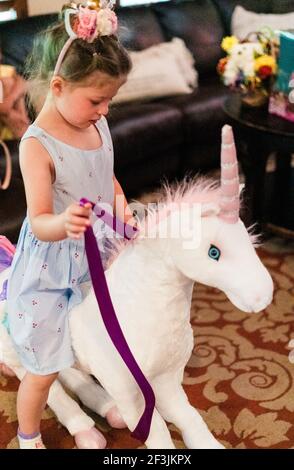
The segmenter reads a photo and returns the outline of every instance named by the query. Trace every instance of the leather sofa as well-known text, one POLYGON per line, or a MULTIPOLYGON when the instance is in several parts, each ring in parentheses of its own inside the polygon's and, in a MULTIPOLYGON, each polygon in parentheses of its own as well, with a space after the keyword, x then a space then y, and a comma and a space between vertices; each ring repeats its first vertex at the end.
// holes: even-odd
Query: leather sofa
MULTIPOLYGON (((120 24, 124 26, 121 38, 125 46, 133 50, 140 50, 161 42, 170 40, 174 37, 182 38, 194 56, 199 74, 199 87, 191 94, 158 99, 146 102, 135 102, 113 106, 108 117, 113 138, 115 151, 115 173, 128 196, 135 196, 151 187, 158 185, 162 178, 179 179, 186 173, 205 173, 219 165, 220 130, 225 121, 222 104, 229 91, 222 86, 216 72, 216 66, 221 55, 220 42, 225 35, 230 34, 230 21, 234 7, 239 4, 252 11, 267 13, 285 13, 294 10, 294 0, 179 0, 143 6, 117 8, 120 24)), ((23 73, 24 60, 31 48, 34 35, 58 17, 50 14, 0 24, 0 45, 2 52, 2 62, 16 66, 19 73, 23 73)), ((25 214, 25 197, 18 162, 18 142, 10 142, 13 155, 13 182, 8 190, 0 192, 0 232, 16 243, 21 223, 25 214)), ((0 159, 0 172, 3 173, 3 159, 0 159)))

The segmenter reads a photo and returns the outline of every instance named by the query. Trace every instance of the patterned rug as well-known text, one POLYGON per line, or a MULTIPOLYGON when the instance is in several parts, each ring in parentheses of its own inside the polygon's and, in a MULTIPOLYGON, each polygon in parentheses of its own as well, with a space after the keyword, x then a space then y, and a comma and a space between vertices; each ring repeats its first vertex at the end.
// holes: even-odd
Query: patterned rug
MULTIPOLYGON (((195 348, 186 369, 184 387, 192 404, 197 408, 213 433, 227 448, 294 448, 294 354, 290 354, 289 341, 294 338, 294 244, 278 239, 271 239, 259 250, 259 254, 272 275, 275 285, 274 301, 266 310, 258 314, 249 314, 243 313, 234 307, 220 291, 200 285, 195 286, 192 305, 191 320, 195 336, 195 348)), ((0 448, 17 448, 16 438, 17 422, 15 402, 18 384, 17 379, 8 379, 0 376, 0 448)), ((43 416, 42 429, 45 443, 50 448, 74 448, 74 441, 65 428, 58 423, 50 410, 46 409, 43 416)), ((124 448, 128 449, 140 447, 140 443, 131 438, 129 430, 112 430, 104 420, 89 412, 96 421, 98 427, 106 436, 109 448, 124 448)), ((173 425, 169 425, 176 447, 183 449, 184 445, 178 431, 173 425)))

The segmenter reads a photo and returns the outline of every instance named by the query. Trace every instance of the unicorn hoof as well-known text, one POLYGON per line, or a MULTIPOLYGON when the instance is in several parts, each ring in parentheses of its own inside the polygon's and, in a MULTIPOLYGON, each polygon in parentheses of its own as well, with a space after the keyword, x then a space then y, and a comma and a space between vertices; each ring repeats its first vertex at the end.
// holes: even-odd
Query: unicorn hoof
POLYGON ((5 376, 11 377, 15 377, 16 375, 12 369, 11 369, 3 363, 0 363, 0 373, 5 376))
POLYGON ((116 406, 114 406, 106 413, 106 417, 108 424, 112 427, 116 429, 123 429, 127 427, 127 426, 120 414, 116 406))
POLYGON ((85 431, 81 431, 75 434, 74 438, 76 444, 79 449, 103 449, 105 448, 107 443, 106 440, 102 434, 94 427, 89 430, 85 431))

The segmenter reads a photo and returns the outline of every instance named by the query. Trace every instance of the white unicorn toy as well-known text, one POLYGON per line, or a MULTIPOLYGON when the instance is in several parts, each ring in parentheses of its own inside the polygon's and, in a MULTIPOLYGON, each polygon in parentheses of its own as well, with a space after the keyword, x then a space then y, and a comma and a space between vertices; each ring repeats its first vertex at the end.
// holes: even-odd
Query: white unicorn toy
MULTIPOLYGON (((190 311, 193 286, 196 281, 223 291, 235 306, 245 312, 258 312, 264 309, 271 303, 273 294, 273 282, 268 272, 259 259, 254 248, 254 237, 250 235, 239 218, 239 191, 238 168, 232 129, 225 125, 222 132, 221 173, 221 185, 204 180, 181 183, 175 190, 167 189, 161 208, 147 214, 137 237, 119 250, 105 274, 114 309, 128 344, 136 360, 152 387, 156 398, 156 405, 153 415, 149 435, 145 443, 148 448, 175 448, 165 421, 172 423, 179 429, 187 448, 219 448, 223 447, 213 436, 198 412, 189 402, 182 386, 184 370, 193 350, 193 333, 190 323, 190 311), (177 236, 170 236, 180 216, 183 224, 190 224, 177 236), (195 203, 200 207, 199 218, 195 217, 195 203), (152 228, 152 236, 146 236, 147 225, 152 228), (163 224, 167 228, 165 237, 161 237, 163 224), (191 239, 187 241, 187 233, 192 234, 191 239), (198 230, 200 237, 192 237, 198 230)), ((144 409, 144 401, 140 389, 109 338, 100 314, 93 287, 88 285, 85 289, 83 302, 70 312, 70 326, 73 347, 77 358, 77 368, 65 369, 51 387, 48 403, 60 421, 74 437, 79 448, 102 448, 106 445, 96 433, 94 422, 65 391, 62 384, 75 392, 84 404, 119 427, 125 423, 130 430, 134 430, 144 409), (95 377, 101 386, 96 383, 91 376, 95 377)), ((4 300, 0 305, 0 359, 21 379, 25 373, 12 346, 7 330, 2 324, 5 308, 4 300)), ((9 268, 0 276, 0 292, 9 275, 9 268)))

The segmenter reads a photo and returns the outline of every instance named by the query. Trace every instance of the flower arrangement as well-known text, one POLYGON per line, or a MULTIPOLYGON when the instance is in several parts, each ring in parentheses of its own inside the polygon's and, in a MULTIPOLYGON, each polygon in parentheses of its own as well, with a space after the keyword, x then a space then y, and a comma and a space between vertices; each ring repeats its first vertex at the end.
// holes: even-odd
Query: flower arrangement
POLYGON ((230 36, 226 37, 222 40, 221 47, 228 54, 218 62, 217 70, 224 84, 234 89, 241 90, 242 94, 246 96, 259 96, 259 100, 256 101, 256 106, 267 100, 277 71, 276 51, 277 45, 274 35, 270 30, 265 30, 251 35, 246 39, 240 42, 235 36, 230 36))

